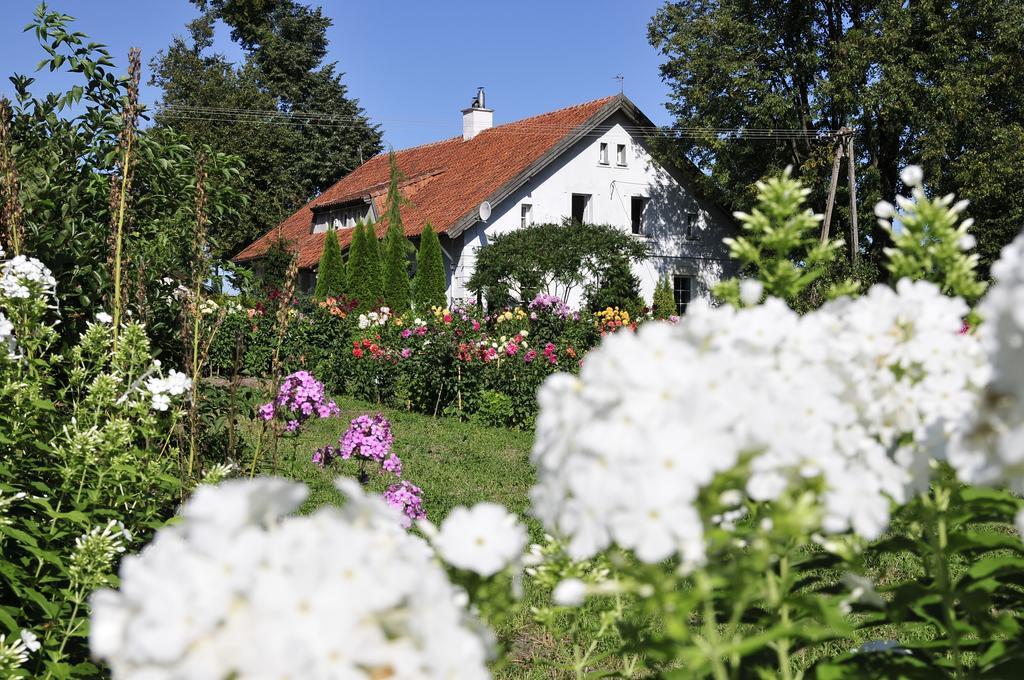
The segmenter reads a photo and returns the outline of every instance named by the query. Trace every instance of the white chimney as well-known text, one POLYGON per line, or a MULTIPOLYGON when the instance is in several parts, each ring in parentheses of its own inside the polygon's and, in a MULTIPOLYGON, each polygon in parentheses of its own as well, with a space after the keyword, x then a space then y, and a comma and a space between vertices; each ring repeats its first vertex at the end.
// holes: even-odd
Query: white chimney
POLYGON ((484 88, 479 86, 477 94, 472 103, 471 107, 463 110, 463 138, 465 142, 475 137, 479 133, 492 127, 493 123, 493 109, 485 108, 485 101, 484 88))

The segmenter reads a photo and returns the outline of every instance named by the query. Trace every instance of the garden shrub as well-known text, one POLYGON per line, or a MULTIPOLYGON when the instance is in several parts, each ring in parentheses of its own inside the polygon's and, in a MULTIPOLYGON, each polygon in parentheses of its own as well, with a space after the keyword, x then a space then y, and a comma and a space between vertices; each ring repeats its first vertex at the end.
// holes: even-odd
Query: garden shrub
POLYGON ((0 289, 0 449, 0 540, 4 566, 0 573, 0 636, 29 641, 32 647, 25 659, 0 657, 0 669, 9 677, 79 677, 99 674, 88 660, 88 596, 95 588, 114 584, 116 563, 124 549, 141 546, 172 513, 181 492, 184 461, 172 435, 182 415, 180 402, 190 386, 187 376, 172 370, 163 378, 144 329, 136 323, 122 327, 116 351, 109 319, 102 314, 86 325, 84 335, 62 356, 54 352, 58 339, 53 276, 40 262, 23 256, 3 262, 0 289))
POLYGON ((342 297, 346 296, 348 280, 336 230, 330 228, 325 236, 324 246, 317 270, 316 285, 313 297, 317 300, 342 297))
POLYGON ((384 302, 391 310, 400 313, 411 308, 411 294, 409 274, 409 256, 413 249, 412 244, 405 238, 400 209, 404 200, 399 190, 400 181, 404 178, 398 168, 395 154, 392 150, 389 155, 390 171, 390 178, 387 196, 385 217, 388 227, 383 244, 383 292, 384 302))
POLYGON ((586 298, 586 306, 592 313, 610 307, 616 307, 630 311, 632 315, 637 315, 644 305, 640 293, 640 280, 633 274, 629 258, 624 257, 613 257, 601 272, 597 281, 588 287, 586 298))
POLYGON ((439 240, 429 222, 425 225, 420 237, 420 245, 417 254, 417 265, 412 284, 412 290, 414 306, 418 313, 426 314, 434 307, 444 307, 446 303, 446 279, 442 253, 439 240))
POLYGON ((651 308, 651 312, 656 319, 664 320, 676 314, 677 309, 670 279, 668 275, 659 278, 654 291, 651 308))

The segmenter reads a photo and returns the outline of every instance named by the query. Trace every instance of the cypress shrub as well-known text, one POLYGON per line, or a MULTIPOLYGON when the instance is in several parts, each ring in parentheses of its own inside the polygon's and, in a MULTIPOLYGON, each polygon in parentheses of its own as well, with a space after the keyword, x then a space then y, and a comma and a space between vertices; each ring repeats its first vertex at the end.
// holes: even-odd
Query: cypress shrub
POLYGON ((407 255, 411 245, 404 235, 402 227, 398 225, 390 225, 384 241, 385 264, 384 289, 384 297, 388 305, 393 311, 400 313, 410 308, 411 300, 411 291, 409 273, 409 263, 407 255))
POLYGON ((659 279, 654 291, 652 303, 652 312, 655 318, 660 319, 667 319, 676 313, 676 305, 671 283, 668 275, 659 279))
POLYGON ((360 223, 356 225, 350 250, 348 269, 348 293, 357 303, 360 310, 375 309, 382 296, 379 250, 379 246, 372 225, 360 223))
POLYGON ((602 273, 599 283, 590 289, 588 297, 588 306, 591 311, 600 311, 610 307, 629 311, 631 315, 636 315, 643 305, 642 299, 640 295, 640 280, 633 274, 628 258, 619 256, 612 259, 602 273))
POLYGON ((386 219, 388 227, 383 246, 383 292, 386 303, 393 311, 400 313, 410 308, 411 299, 408 255, 411 245, 405 237, 400 208, 403 200, 398 187, 403 176, 397 166, 396 156, 393 151, 389 154, 390 170, 390 180, 386 203, 386 219))
POLYGON ((331 297, 340 297, 346 295, 347 283, 347 277, 336 230, 331 229, 326 233, 323 251, 318 265, 316 286, 314 294, 314 299, 321 300, 331 297))
POLYGON ((429 310, 433 306, 445 307, 447 301, 446 294, 446 279, 441 249, 438 237, 431 225, 427 222, 421 235, 419 250, 417 254, 417 268, 413 282, 413 297, 415 308, 421 312, 429 310))

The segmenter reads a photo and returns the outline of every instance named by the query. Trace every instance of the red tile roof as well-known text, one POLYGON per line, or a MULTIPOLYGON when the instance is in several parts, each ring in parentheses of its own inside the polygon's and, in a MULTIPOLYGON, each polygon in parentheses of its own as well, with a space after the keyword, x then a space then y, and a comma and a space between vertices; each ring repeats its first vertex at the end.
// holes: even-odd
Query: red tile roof
MULTIPOLYGON (((477 209, 479 205, 541 158, 559 142, 583 126, 619 97, 611 96, 491 128, 466 141, 459 137, 396 152, 398 167, 407 178, 400 191, 410 201, 400 209, 406 236, 418 235, 428 221, 438 233, 445 233, 464 217, 477 209)), ((312 234, 313 209, 367 197, 373 200, 377 215, 382 215, 389 178, 389 161, 386 152, 369 160, 294 213, 278 226, 244 249, 234 260, 241 262, 261 257, 279 236, 299 245, 299 267, 306 268, 317 265, 323 247, 324 233, 312 234)), ((343 249, 351 242, 351 228, 337 232, 343 249)), ((375 225, 378 235, 382 237, 388 226, 382 218, 375 225)))

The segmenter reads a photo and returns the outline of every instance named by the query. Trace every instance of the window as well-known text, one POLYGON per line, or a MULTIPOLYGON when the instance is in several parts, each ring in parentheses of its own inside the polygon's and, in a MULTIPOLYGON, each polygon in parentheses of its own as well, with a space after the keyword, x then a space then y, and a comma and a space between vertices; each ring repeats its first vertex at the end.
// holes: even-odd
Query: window
POLYGON ((632 234, 637 235, 644 235, 644 214, 648 199, 643 196, 633 196, 631 199, 631 218, 632 234))
POLYGON ((529 226, 533 223, 532 214, 532 204, 526 203, 521 204, 521 227, 525 227, 529 226))
POLYGON ((626 159, 626 144, 618 144, 616 152, 617 165, 621 166, 625 166, 627 164, 626 159))
POLYGON ((605 165, 609 165, 608 144, 602 141, 599 145, 599 163, 605 165))
POLYGON ((686 218, 685 227, 685 238, 692 240, 697 238, 698 222, 698 215, 695 213, 687 212, 685 218, 686 218))
POLYGON ((319 272, 309 269, 302 269, 299 273, 299 287, 302 292, 307 293, 312 293, 315 288, 316 280, 319 272))
POLYGON ((576 222, 581 223, 589 222, 590 217, 589 211, 590 205, 590 200, 591 196, 588 194, 572 194, 571 205, 571 219, 576 222))
POLYGON ((678 274, 673 276, 673 294, 677 310, 677 314, 681 316, 685 314, 688 304, 691 300, 693 292, 693 284, 694 278, 691 276, 678 274))

